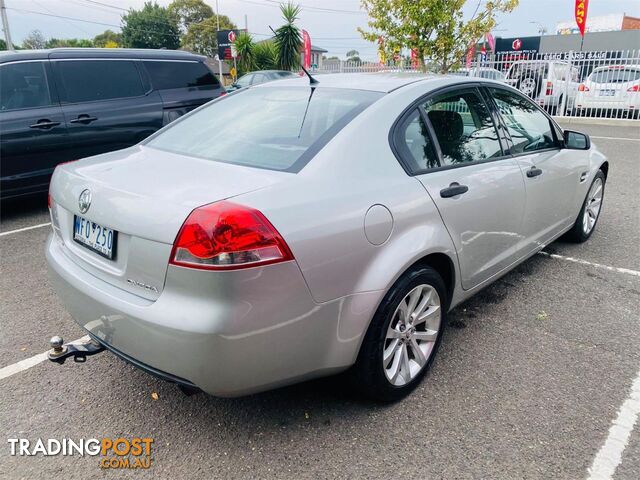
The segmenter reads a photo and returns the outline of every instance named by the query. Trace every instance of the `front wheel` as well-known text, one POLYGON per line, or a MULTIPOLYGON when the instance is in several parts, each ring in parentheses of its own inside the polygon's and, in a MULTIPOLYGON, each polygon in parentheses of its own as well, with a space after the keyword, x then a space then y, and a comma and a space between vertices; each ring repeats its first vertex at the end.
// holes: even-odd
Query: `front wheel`
POLYGON ((378 309, 365 336, 354 370, 357 388, 368 397, 376 400, 388 402, 401 399, 414 389, 430 368, 442 337, 448 303, 444 282, 438 273, 430 267, 421 267, 408 272, 399 279, 385 297, 378 309))
POLYGON ((566 235, 566 239, 579 243, 585 242, 591 235, 595 229, 602 206, 604 195, 606 177, 600 169, 595 176, 585 199, 581 210, 572 229, 566 235))

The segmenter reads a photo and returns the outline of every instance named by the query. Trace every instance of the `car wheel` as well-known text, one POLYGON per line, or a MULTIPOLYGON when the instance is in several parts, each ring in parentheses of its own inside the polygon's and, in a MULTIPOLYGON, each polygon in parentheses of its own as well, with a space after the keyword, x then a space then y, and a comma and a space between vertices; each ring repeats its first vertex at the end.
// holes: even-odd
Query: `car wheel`
POLYGON ((595 229, 601 211, 604 195, 606 177, 601 169, 596 174, 587 194, 580 212, 573 227, 565 236, 568 240, 580 243, 584 242, 589 239, 595 229))
POLYGON ((365 336, 356 364, 353 370, 356 388, 367 397, 378 401, 391 402, 403 398, 415 388, 431 366, 440 343, 445 325, 448 306, 448 298, 443 280, 435 270, 429 267, 421 267, 410 271, 401 277, 387 294, 378 309, 365 336))
POLYGON ((539 94, 540 88, 540 83, 539 79, 535 76, 527 76, 520 78, 517 88, 523 93, 533 99, 537 98, 539 94))

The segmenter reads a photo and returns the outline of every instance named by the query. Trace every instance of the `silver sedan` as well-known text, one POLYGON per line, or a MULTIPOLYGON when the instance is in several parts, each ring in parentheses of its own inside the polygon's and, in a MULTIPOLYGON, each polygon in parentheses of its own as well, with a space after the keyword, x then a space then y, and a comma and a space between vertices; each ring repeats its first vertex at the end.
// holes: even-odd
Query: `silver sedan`
POLYGON ((352 376, 352 384, 371 397, 388 402, 402 397, 416 387, 431 365, 443 336, 448 311, 563 235, 579 243, 591 237, 600 213, 609 163, 584 134, 562 130, 545 112, 512 87, 487 79, 393 74, 322 75, 316 84, 303 77, 243 89, 208 104, 174 122, 136 146, 59 166, 53 175, 49 197, 53 229, 45 248, 53 284, 73 318, 99 343, 134 365, 178 384, 220 396, 238 396, 343 371, 352 376))

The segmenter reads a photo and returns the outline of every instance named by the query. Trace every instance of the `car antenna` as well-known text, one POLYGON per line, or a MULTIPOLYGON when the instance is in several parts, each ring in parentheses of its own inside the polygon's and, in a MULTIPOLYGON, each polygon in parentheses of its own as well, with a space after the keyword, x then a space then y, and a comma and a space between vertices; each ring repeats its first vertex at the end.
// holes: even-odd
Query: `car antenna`
POLYGON ((301 67, 304 73, 308 76, 310 84, 313 85, 317 84, 320 82, 312 76, 303 65, 301 67))

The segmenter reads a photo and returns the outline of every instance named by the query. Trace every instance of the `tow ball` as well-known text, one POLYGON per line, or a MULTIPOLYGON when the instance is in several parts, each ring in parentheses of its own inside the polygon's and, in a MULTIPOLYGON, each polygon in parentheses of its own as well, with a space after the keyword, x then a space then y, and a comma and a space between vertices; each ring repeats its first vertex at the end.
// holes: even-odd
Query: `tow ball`
POLYGON ((51 349, 48 353, 47 356, 49 360, 56 363, 63 364, 67 358, 72 357, 75 362, 80 363, 85 362, 88 356, 94 355, 103 351, 106 348, 93 340, 82 343, 76 343, 64 344, 63 338, 59 336, 53 336, 50 341, 51 349))

